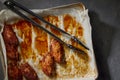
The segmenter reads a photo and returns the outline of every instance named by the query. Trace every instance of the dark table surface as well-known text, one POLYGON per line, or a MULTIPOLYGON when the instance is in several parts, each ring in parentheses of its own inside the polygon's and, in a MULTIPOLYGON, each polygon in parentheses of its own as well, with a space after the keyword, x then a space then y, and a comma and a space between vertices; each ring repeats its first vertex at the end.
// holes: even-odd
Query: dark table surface
MULTIPOLYGON (((92 26, 92 35, 93 43, 97 65, 99 73, 98 79, 96 80, 120 80, 120 0, 15 0, 21 3, 29 8, 34 9, 40 9, 47 8, 69 4, 79 2, 83 2, 84 4, 89 10, 90 21, 92 26)), ((0 80, 3 80, 3 72, 1 66, 1 61, 0 63, 0 80)), ((6 7, 2 5, 1 1, 0 4, 0 10, 6 7)))

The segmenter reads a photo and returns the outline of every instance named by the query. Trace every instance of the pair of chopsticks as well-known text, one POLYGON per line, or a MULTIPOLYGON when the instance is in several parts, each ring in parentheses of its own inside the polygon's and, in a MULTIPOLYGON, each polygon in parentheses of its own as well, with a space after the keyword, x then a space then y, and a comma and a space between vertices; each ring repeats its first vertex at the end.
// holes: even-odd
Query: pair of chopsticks
POLYGON ((85 49, 89 50, 89 48, 84 44, 82 43, 84 42, 82 42, 77 38, 74 36, 72 36, 68 33, 61 29, 50 23, 43 19, 40 15, 36 14, 22 5, 19 3, 13 0, 8 0, 3 3, 11 10, 20 16, 34 25, 40 28, 52 36, 61 43, 65 45, 69 48, 79 52, 82 53, 86 53, 82 50, 80 50, 80 49, 75 47, 70 44, 68 44, 61 40, 61 39, 51 32, 43 27, 38 23, 32 19, 28 17, 23 13, 21 12, 23 11, 33 16, 34 17, 47 24, 51 26, 49 27, 51 27, 60 32, 63 34, 67 35, 69 37, 80 45, 82 45, 85 49), (21 9, 22 11, 20 11, 21 9))

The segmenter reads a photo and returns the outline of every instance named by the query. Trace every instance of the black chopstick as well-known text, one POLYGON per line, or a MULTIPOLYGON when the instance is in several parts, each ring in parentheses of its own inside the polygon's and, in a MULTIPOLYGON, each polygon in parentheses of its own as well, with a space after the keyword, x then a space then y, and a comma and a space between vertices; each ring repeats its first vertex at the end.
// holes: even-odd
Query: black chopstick
POLYGON ((71 36, 70 34, 59 28, 45 20, 39 15, 36 14, 22 5, 13 0, 8 0, 14 4, 14 6, 15 6, 23 10, 33 16, 37 18, 47 24, 51 26, 49 27, 51 27, 59 31, 60 32, 64 33, 65 34, 76 42, 81 45, 86 49, 89 50, 89 49, 84 43, 74 36, 71 36))
POLYGON ((59 38, 55 35, 40 25, 38 25, 40 24, 36 22, 32 19, 28 17, 24 14, 18 10, 14 4, 15 3, 13 3, 9 1, 5 1, 5 3, 4 4, 11 10, 20 16, 34 25, 40 28, 52 36, 61 43, 65 45, 71 49, 72 49, 81 53, 86 53, 84 51, 77 48, 71 45, 66 43, 59 38))

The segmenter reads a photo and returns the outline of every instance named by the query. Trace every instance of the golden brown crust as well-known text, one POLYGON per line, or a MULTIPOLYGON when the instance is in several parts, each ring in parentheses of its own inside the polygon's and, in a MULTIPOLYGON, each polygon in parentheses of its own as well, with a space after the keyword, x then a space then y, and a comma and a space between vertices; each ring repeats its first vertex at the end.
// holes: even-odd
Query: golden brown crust
POLYGON ((60 44, 57 40, 53 39, 51 40, 50 51, 51 55, 53 56, 55 61, 58 63, 62 63, 66 60, 64 58, 65 54, 64 56, 64 50, 62 44, 60 44))
POLYGON ((19 22, 12 25, 13 29, 14 29, 18 30, 16 31, 18 36, 20 37, 18 38, 22 38, 22 42, 20 42, 20 46, 19 44, 21 50, 20 53, 21 51, 20 55, 22 59, 27 59, 30 55, 31 57, 32 49, 31 47, 32 43, 32 27, 31 23, 27 22, 29 21, 22 20, 20 21, 19 22))
POLYGON ((47 36, 48 38, 47 34, 48 33, 46 33, 42 30, 37 27, 34 27, 34 30, 36 34, 37 35, 35 39, 35 44, 34 42, 35 46, 35 47, 38 51, 40 55, 44 55, 44 53, 48 52, 48 41, 47 36), (42 45, 42 46, 41 47, 41 45, 42 45), (43 45, 44 45, 44 46, 43 47, 43 45))
POLYGON ((43 58, 41 61, 41 66, 43 71, 47 76, 52 77, 54 74, 55 76, 55 65, 54 60, 50 53, 47 53, 43 58))
POLYGON ((28 80, 38 80, 38 78, 37 74, 34 70, 28 63, 25 63, 21 65, 20 68, 21 71, 23 76, 28 80))

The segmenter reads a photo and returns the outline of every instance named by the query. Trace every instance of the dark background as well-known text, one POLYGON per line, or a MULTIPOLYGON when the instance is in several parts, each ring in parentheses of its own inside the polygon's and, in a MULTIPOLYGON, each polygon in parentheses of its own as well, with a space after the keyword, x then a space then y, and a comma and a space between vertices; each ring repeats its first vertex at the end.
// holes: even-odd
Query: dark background
MULTIPOLYGON (((92 35, 93 43, 97 64, 99 75, 97 79, 98 80, 120 80, 120 0, 15 0, 21 3, 27 7, 31 9, 40 9, 47 8, 64 5, 67 4, 75 3, 80 2, 84 3, 84 4, 89 10, 90 21, 92 26, 92 35)), ((0 80, 3 80, 3 73, 2 68, 0 68, 0 80)), ((1 1, 0 4, 0 10, 7 7, 2 5, 1 1)), ((0 62, 0 67, 1 67, 1 63, 0 62)))

